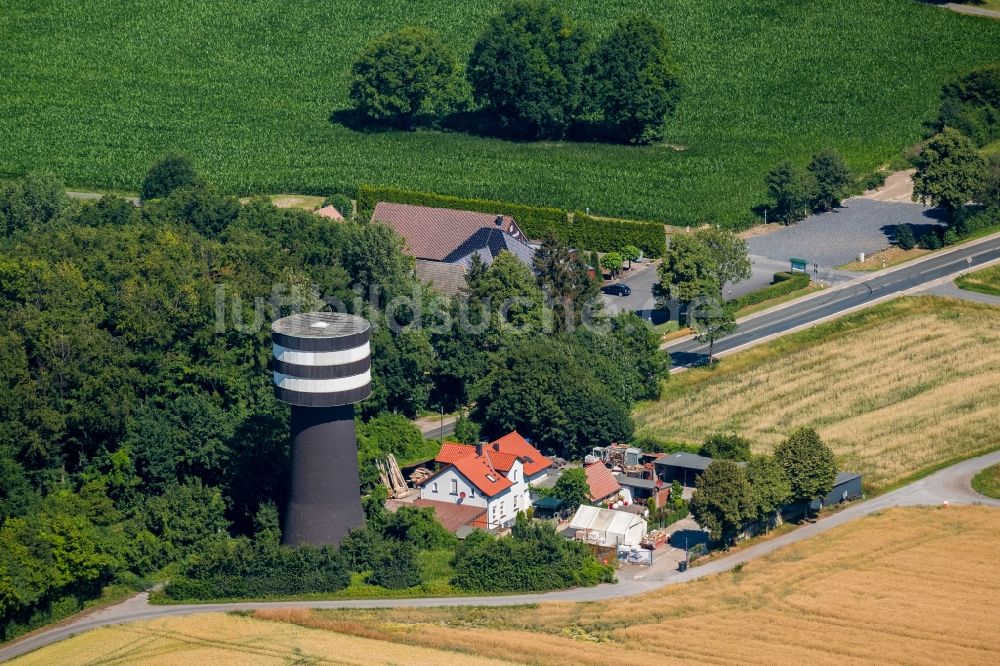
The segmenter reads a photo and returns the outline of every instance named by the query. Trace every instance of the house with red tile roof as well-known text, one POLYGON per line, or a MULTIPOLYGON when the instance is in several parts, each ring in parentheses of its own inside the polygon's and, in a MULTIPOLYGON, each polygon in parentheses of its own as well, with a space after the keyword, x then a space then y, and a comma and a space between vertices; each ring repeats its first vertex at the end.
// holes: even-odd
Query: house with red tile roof
POLYGON ((488 266, 503 251, 509 252, 528 265, 532 265, 534 250, 528 243, 528 239, 513 218, 503 215, 384 202, 377 202, 371 221, 388 224, 404 239, 406 251, 416 258, 416 276, 423 281, 431 283, 446 295, 454 295, 465 285, 464 276, 476 255, 488 266))
POLYGON ((515 431, 493 442, 472 446, 445 441, 435 460, 442 468, 422 483, 420 489, 420 499, 485 508, 485 514, 478 523, 489 530, 511 526, 517 514, 526 510, 530 505, 529 482, 544 478, 551 462, 515 431))

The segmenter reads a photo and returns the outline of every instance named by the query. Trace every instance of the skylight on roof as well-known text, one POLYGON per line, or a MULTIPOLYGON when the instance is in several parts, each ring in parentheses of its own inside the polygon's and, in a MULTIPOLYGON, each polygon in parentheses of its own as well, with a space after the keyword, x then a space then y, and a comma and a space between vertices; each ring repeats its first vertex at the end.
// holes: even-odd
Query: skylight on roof
POLYGON ((487 474, 487 479, 491 482, 496 482, 498 478, 491 474, 487 474))

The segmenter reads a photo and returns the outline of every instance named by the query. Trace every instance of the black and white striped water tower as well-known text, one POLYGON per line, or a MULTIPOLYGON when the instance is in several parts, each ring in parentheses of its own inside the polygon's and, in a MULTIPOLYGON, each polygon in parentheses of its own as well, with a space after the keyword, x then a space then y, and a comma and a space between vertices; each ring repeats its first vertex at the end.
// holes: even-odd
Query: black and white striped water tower
POLYGON ((354 405, 371 394, 370 323, 362 317, 329 312, 313 312, 290 315, 272 323, 272 341, 274 360, 274 392, 279 400, 291 405, 292 461, 290 495, 286 513, 283 541, 286 545, 336 545, 353 529, 364 525, 364 514, 361 506, 354 405))

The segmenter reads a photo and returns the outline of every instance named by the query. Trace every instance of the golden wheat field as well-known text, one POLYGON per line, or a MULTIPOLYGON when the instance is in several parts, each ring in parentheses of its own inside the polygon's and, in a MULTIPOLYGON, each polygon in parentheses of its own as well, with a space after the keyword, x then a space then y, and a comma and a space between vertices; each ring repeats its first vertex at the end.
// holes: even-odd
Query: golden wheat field
POLYGON ((1000 575, 996 554, 1000 548, 1000 511, 984 507, 897 509, 860 520, 745 565, 742 569, 640 596, 604 602, 545 604, 533 607, 482 609, 400 609, 381 611, 297 611, 291 614, 258 612, 258 616, 331 630, 524 663, 578 666, 617 663, 654 664, 706 663, 711 664, 995 664, 1000 662, 1000 575))
MULTIPOLYGON (((148 621, 94 630, 29 654, 11 663, 20 665, 59 666, 133 664, 175 666, 182 664, 221 666, 259 666, 285 664, 337 664, 367 666, 398 664, 437 666, 454 660, 457 655, 439 650, 395 644, 289 624, 283 624, 245 616, 222 614, 206 614, 148 621)), ((463 657, 463 664, 490 666, 506 663, 489 657, 463 657)))
POLYGON ((942 463, 1000 447, 1000 307, 932 297, 903 298, 726 358, 714 370, 699 369, 672 376, 659 401, 642 404, 635 413, 638 430, 669 440, 697 443, 715 431, 736 431, 750 438, 758 452, 767 453, 793 429, 806 424, 815 427, 837 455, 840 468, 862 472, 867 488, 879 489, 942 463))

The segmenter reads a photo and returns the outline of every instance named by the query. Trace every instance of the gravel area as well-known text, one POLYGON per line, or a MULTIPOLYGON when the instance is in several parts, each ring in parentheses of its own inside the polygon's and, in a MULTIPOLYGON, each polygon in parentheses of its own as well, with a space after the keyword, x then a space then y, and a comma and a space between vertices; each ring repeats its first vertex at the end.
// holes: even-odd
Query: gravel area
POLYGON ((906 223, 913 227, 914 235, 918 237, 931 226, 941 224, 938 211, 917 204, 885 202, 861 198, 853 198, 843 203, 843 207, 829 213, 814 215, 798 223, 765 235, 748 239, 751 254, 787 262, 790 257, 802 258, 828 269, 855 260, 860 252, 871 253, 887 247, 891 243, 893 229, 897 224, 906 223))

